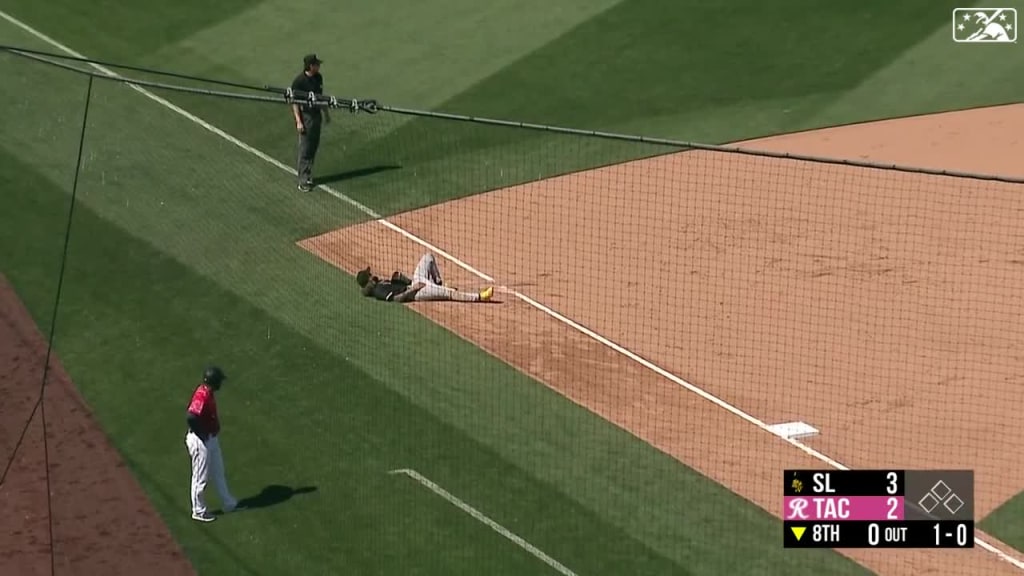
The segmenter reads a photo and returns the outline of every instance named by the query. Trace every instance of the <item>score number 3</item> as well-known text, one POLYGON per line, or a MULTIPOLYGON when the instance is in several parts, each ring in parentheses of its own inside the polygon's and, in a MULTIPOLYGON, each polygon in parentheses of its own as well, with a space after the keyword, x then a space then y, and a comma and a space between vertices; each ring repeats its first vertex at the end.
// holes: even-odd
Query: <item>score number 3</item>
MULTIPOLYGON (((898 476, 896 472, 888 472, 886 476, 888 484, 886 490, 888 494, 893 495, 898 492, 898 476)), ((895 498, 888 498, 887 501, 889 508, 887 519, 892 520, 899 520, 895 513, 899 501, 895 498)))
MULTIPOLYGON (((966 547, 968 543, 968 533, 966 524, 961 523, 956 526, 956 540, 959 547, 966 547)), ((941 540, 942 536, 940 523, 934 524, 935 538, 935 544, 937 547, 941 546, 941 540)))
POLYGON ((898 490, 898 476, 896 472, 887 472, 887 479, 888 483, 887 492, 888 494, 893 495, 897 494, 898 490))

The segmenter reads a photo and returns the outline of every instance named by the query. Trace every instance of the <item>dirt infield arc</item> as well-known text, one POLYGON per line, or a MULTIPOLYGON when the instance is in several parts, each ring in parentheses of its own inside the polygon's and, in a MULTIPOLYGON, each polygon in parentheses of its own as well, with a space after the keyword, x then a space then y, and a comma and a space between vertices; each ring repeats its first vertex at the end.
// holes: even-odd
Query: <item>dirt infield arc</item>
POLYGON ((42 412, 34 409, 40 394, 47 344, 6 279, 0 274, 0 398, 0 452, 5 466, 12 457, 11 466, 0 487, 0 574, 21 576, 101 574, 135 576, 143 565, 148 573, 160 576, 194 576, 193 569, 131 473, 96 423, 58 360, 52 356, 44 395, 48 460, 44 457, 42 412), (48 485, 52 493, 49 506, 46 495, 48 485), (24 439, 18 444, 27 423, 24 439))
MULTIPOLYGON (((766 422, 806 421, 822 431, 806 443, 851 467, 975 468, 977 509, 980 518, 1021 490, 1020 429, 1014 403, 1024 379, 1024 358, 1014 346, 1024 338, 1019 287, 1024 280, 1024 240, 1016 226, 1024 205, 1020 186, 990 182, 975 187, 965 180, 714 152, 690 151, 527 184, 396 216, 388 220, 583 325, 766 422)), ((824 468, 823 463, 514 297, 498 305, 416 304, 416 310, 773 513, 782 509, 778 485, 783 468, 824 468)), ((873 123, 757 141, 752 147, 945 168, 1012 172, 1021 149, 1013 128, 1024 122, 1024 107, 1016 106, 873 123)), ((385 270, 410 268, 424 248, 374 221, 301 241, 303 247, 351 273, 368 264, 385 270)), ((881 574, 1021 574, 1020 570, 981 548, 970 551, 848 551, 850 557, 881 574)), ((471 288, 482 281, 448 262, 443 269, 453 284, 471 288)), ((979 532, 985 540, 1008 552, 1012 549, 979 532)))

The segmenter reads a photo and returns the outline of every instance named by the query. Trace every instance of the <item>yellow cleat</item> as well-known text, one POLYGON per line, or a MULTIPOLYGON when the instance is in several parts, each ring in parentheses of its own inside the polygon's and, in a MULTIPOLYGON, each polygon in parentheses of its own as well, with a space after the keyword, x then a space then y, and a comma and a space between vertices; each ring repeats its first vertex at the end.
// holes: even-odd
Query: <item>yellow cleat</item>
POLYGON ((488 287, 480 291, 479 296, 480 296, 480 300, 485 302, 490 300, 492 297, 494 292, 493 287, 488 287))

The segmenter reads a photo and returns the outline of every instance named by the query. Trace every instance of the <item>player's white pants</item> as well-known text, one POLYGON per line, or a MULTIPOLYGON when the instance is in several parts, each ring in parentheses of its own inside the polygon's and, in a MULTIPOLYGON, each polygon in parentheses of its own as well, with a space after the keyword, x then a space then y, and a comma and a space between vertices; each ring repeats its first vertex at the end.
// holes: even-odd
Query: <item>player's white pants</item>
POLYGON ((435 258, 432 253, 426 253, 421 258, 413 274, 413 282, 425 284, 412 298, 416 301, 476 301, 480 299, 477 294, 461 293, 452 288, 442 285, 443 281, 435 258))
POLYGON ((414 295, 414 300, 419 301, 446 300, 451 300, 451 289, 442 286, 443 282, 436 260, 433 254, 428 252, 422 256, 415 269, 413 275, 413 282, 426 284, 414 295))
POLYGON ((415 269, 413 276, 413 282, 421 282, 428 285, 442 285, 443 281, 435 258, 432 253, 427 253, 422 256, 415 269))
POLYGON ((216 489, 223 505, 226 510, 234 508, 238 502, 231 493, 227 484, 224 464, 218 438, 214 436, 208 439, 205 443, 197 436, 189 430, 185 438, 185 443, 191 458, 191 505, 193 514, 202 514, 207 512, 207 506, 203 495, 206 487, 208 478, 212 477, 216 489))
POLYGON ((461 294, 452 288, 430 284, 428 283, 418 291, 413 297, 415 301, 439 301, 462 300, 472 300, 471 295, 461 294))

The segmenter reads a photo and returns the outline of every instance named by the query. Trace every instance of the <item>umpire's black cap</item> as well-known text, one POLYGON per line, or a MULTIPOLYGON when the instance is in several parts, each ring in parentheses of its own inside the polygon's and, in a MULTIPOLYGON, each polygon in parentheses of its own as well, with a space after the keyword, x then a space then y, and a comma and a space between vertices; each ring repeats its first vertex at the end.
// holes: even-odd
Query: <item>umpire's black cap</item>
POLYGON ((303 60, 305 69, 307 69, 311 66, 321 64, 323 61, 319 58, 317 54, 307 54, 303 60))

